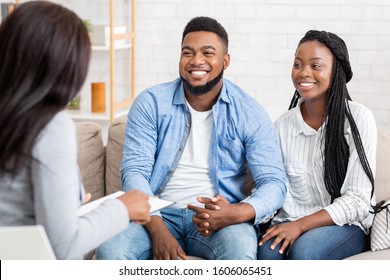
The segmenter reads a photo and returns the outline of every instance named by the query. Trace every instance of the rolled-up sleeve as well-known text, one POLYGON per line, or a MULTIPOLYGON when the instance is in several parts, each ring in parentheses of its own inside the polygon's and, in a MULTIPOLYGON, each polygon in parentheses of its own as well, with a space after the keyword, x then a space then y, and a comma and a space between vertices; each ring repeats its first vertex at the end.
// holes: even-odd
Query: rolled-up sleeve
POLYGON ((248 163, 257 189, 244 201, 252 205, 256 214, 254 222, 256 224, 266 221, 275 214, 276 211, 282 207, 286 193, 286 177, 282 162, 281 152, 279 148, 275 131, 272 122, 264 112, 259 117, 258 127, 246 143, 246 151, 248 163))

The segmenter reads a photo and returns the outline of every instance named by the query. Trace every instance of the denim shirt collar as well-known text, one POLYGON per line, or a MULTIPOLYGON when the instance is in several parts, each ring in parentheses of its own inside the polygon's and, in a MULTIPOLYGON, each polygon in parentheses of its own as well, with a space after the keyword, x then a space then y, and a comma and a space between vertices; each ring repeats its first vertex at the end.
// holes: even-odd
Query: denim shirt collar
POLYGON ((186 100, 184 90, 183 82, 181 78, 179 78, 174 81, 180 84, 179 85, 176 89, 173 99, 172 104, 177 105, 184 105, 186 104, 186 100))

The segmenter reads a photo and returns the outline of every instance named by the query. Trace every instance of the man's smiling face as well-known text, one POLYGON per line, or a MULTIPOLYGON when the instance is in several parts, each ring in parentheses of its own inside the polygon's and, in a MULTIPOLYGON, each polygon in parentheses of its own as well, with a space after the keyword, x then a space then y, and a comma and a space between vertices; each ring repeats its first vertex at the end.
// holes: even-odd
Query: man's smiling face
POLYGON ((223 70, 226 69, 229 64, 230 58, 222 41, 214 32, 197 31, 188 33, 185 37, 182 44, 182 48, 179 66, 180 75, 185 82, 185 89, 191 94, 205 94, 215 87, 221 87, 223 70))

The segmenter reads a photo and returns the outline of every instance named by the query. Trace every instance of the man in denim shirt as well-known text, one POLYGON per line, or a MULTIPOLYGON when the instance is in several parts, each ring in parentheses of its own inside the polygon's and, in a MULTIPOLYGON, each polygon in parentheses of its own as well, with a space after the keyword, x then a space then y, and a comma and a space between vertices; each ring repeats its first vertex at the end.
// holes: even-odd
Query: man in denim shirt
POLYGON ((183 32, 180 62, 180 79, 147 89, 136 98, 128 115, 121 166, 122 187, 124 191, 138 189, 150 195, 155 195, 178 202, 172 207, 153 214, 151 221, 145 227, 131 222, 128 229, 97 249, 97 259, 188 259, 187 255, 208 259, 257 259, 257 234, 256 225, 265 221, 282 206, 286 192, 285 175, 272 123, 263 108, 251 97, 231 82, 223 78, 223 72, 229 66, 228 36, 224 28, 215 20, 207 17, 197 17, 190 21, 183 32), (247 199, 243 192, 248 166, 251 171, 256 188, 247 199))

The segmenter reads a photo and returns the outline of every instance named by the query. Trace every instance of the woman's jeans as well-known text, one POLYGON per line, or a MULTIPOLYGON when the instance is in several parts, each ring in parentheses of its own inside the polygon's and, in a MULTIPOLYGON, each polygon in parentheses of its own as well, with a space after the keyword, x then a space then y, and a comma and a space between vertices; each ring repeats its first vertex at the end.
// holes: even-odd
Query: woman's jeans
MULTIPOLYGON (((207 237, 202 236, 196 229, 195 225, 191 222, 194 212, 186 208, 181 209, 167 208, 161 211, 161 214, 166 226, 188 256, 193 256, 205 259, 218 260, 256 259, 258 243, 256 230, 251 224, 245 223, 229 226, 218 231, 207 237)), ((126 230, 101 245, 96 251, 97 259, 111 259, 144 260, 153 258, 152 240, 146 228, 143 226, 131 222, 126 230)))
POLYGON ((272 251, 269 246, 273 243, 274 237, 258 248, 258 259, 263 260, 281 260, 285 259, 298 260, 336 260, 343 259, 348 257, 369 250, 369 237, 358 226, 350 225, 339 226, 333 225, 331 226, 327 226, 315 228, 306 232, 299 237, 295 242, 287 255, 286 254, 287 250, 284 254, 279 254, 279 249, 282 243, 281 243, 272 251))

